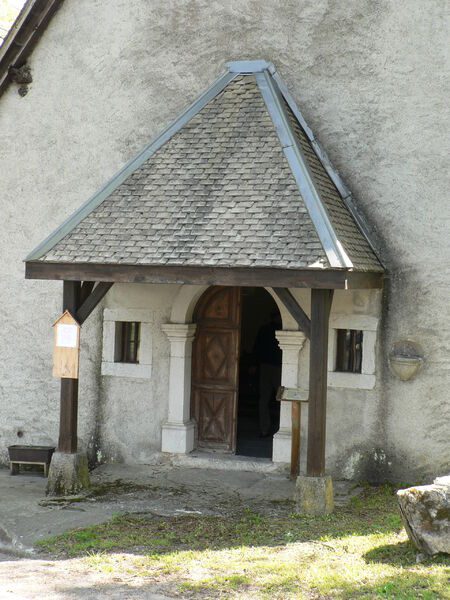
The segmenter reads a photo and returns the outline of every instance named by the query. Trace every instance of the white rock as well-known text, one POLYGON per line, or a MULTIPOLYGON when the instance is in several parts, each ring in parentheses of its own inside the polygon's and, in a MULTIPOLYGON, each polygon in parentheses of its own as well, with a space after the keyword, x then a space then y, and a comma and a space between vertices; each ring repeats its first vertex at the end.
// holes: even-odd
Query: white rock
POLYGON ((430 556, 441 552, 450 554, 450 476, 437 478, 432 485, 412 487, 404 490, 398 490, 397 495, 400 509, 405 528, 410 538, 420 551, 430 556))

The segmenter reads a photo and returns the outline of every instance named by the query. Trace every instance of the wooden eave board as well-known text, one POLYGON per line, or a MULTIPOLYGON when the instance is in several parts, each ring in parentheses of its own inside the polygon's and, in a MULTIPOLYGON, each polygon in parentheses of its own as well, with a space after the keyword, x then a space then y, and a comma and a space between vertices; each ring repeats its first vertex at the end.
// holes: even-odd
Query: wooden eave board
POLYGON ((298 270, 294 269, 213 267, 125 265, 86 263, 54 263, 35 261, 28 261, 26 265, 26 278, 31 279, 120 282, 127 283, 189 284, 204 285, 234 285, 252 287, 295 287, 335 289, 383 288, 383 274, 378 272, 360 272, 344 270, 318 269, 310 269, 298 270))

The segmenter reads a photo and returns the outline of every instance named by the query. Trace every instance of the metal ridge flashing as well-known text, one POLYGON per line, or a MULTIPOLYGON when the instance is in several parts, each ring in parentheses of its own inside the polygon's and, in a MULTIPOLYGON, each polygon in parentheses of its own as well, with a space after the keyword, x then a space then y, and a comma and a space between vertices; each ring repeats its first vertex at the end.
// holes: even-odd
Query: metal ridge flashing
POLYGON ((322 245, 332 268, 353 268, 353 264, 336 235, 326 209, 315 186, 313 177, 293 132, 287 115, 281 101, 281 91, 275 87, 271 74, 267 70, 256 74, 256 80, 271 118, 273 122, 287 159, 299 189, 300 194, 304 202, 322 245))
POLYGON ((202 94, 173 122, 136 156, 126 163, 121 170, 70 216, 55 230, 26 256, 25 262, 39 259, 59 242, 106 199, 121 183, 147 160, 166 142, 196 115, 203 107, 220 93, 239 73, 227 72, 221 76, 202 94))
POLYGON ((358 210, 354 202, 352 193, 343 180, 340 174, 332 164, 326 152, 320 143, 315 137, 313 132, 308 125, 287 86, 277 71, 274 68, 271 75, 277 84, 282 95, 311 143, 313 149, 336 188, 344 203, 356 222, 361 232, 380 263, 383 266, 377 249, 371 239, 369 233, 369 228, 365 218, 358 210))

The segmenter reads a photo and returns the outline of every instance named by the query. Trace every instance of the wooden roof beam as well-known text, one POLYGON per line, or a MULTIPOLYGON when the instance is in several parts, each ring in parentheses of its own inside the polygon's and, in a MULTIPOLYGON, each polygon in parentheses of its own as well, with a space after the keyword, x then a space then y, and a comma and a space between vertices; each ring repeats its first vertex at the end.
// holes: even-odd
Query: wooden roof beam
POLYGON ((55 263, 36 261, 27 261, 25 277, 31 279, 118 282, 129 283, 191 284, 200 285, 232 285, 248 287, 307 288, 330 289, 366 289, 383 287, 383 273, 375 272, 356 272, 343 269, 285 269, 281 268, 188 266, 108 264, 88 263, 55 263))

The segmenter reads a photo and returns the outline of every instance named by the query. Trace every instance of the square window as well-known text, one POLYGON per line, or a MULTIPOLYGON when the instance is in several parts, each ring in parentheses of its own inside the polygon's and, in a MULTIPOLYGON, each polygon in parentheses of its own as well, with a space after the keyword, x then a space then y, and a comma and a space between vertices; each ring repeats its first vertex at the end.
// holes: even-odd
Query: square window
POLYGON ((361 373, 362 363, 363 331, 350 329, 337 329, 336 354, 336 371, 338 372, 361 373))
POLYGON ((115 336, 114 359, 115 363, 124 363, 139 364, 140 326, 140 322, 125 321, 115 322, 115 336))

